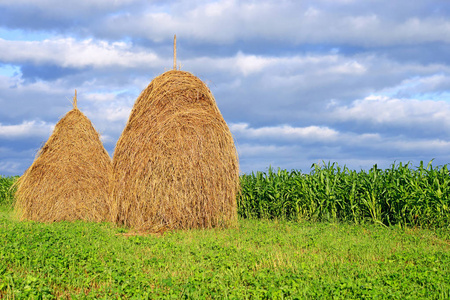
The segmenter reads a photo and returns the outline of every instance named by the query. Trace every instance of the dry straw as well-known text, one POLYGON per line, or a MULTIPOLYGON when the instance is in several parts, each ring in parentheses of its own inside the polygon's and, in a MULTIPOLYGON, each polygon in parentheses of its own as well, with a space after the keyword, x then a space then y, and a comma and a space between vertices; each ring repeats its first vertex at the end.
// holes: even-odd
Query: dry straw
POLYGON ((116 146, 113 161, 112 200, 112 218, 118 223, 138 229, 155 231, 167 229, 204 228, 235 225, 237 220, 236 203, 236 195, 239 189, 239 173, 238 160, 232 135, 220 112, 210 91, 202 81, 188 72, 171 70, 155 78, 141 94, 136 101, 126 126, 116 146))
POLYGON ((19 179, 17 185, 15 210, 19 218, 45 222, 81 220, 92 221, 103 221, 109 217, 109 200, 108 196, 109 178, 112 167, 111 159, 101 143, 99 134, 88 119, 77 107, 75 90, 74 108, 70 111, 57 123, 51 136, 39 152, 34 162, 19 179))

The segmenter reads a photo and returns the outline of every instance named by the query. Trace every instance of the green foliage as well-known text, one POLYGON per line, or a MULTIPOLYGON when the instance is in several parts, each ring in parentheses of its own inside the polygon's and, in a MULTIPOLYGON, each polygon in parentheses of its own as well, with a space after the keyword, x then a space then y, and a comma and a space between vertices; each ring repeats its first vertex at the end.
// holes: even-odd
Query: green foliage
POLYGON ((0 298, 9 299, 232 299, 357 299, 365 298, 394 299, 448 299, 450 291, 450 249, 448 232, 393 227, 389 228, 367 224, 363 225, 299 222, 284 222, 264 220, 241 220, 239 228, 207 230, 195 230, 168 232, 163 235, 133 236, 128 230, 105 224, 81 222, 62 222, 50 224, 12 221, 7 210, 4 215, 0 215, 0 298))
POLYGON ((17 180, 18 176, 4 177, 0 175, 0 206, 3 205, 8 205, 12 204, 13 200, 13 196, 14 190, 13 192, 12 186, 16 180, 17 180))
POLYGON ((358 172, 330 163, 321 165, 313 164, 310 174, 305 174, 294 170, 290 172, 280 169, 276 172, 270 168, 267 173, 259 172, 241 176, 242 192, 238 199, 238 214, 244 218, 263 218, 285 220, 339 221, 361 223, 369 221, 377 224, 409 226, 434 227, 450 227, 450 177, 447 165, 440 167, 433 168, 431 162, 426 166, 421 162, 419 167, 411 168, 409 164, 393 164, 391 168, 385 170, 379 169, 376 164, 368 171, 362 170, 358 172))
POLYGON ((308 175, 298 171, 274 170, 241 176, 242 193, 238 200, 240 219, 239 228, 166 232, 162 235, 137 235, 125 228, 115 227, 108 223, 62 222, 50 224, 14 221, 11 216, 12 186, 17 177, 0 177, 0 205, 0 219, 0 299, 267 299, 450 299, 449 171, 446 166, 435 168, 430 164, 413 169, 408 165, 399 164, 385 170, 374 167, 368 171, 357 172, 331 163, 322 166, 315 164, 308 175), (387 227, 373 224, 398 225, 387 227))
MULTIPOLYGON (((450 227, 450 178, 448 166, 433 167, 431 160, 426 167, 422 161, 419 166, 414 168, 407 164, 393 164, 390 168, 383 170, 374 165, 369 171, 362 170, 358 172, 347 167, 342 167, 335 163, 314 164, 310 173, 306 174, 295 170, 289 171, 279 169, 275 171, 270 167, 267 172, 258 172, 240 176, 242 190, 238 198, 238 213, 241 218, 292 220, 331 221, 351 222, 356 224, 369 222, 383 225, 418 226, 426 228, 450 227)), ((0 177, 0 205, 10 205, 13 200, 13 192, 10 188, 18 177, 0 177)))

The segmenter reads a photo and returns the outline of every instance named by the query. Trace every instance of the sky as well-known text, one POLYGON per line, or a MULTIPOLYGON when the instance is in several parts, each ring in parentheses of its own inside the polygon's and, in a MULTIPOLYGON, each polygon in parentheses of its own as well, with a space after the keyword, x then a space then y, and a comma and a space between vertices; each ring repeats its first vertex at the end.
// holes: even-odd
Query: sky
POLYGON ((182 70, 193 73, 208 85, 234 137, 239 156, 241 172, 266 171, 269 167, 310 172, 312 164, 334 162, 354 170, 369 169, 375 164, 380 168, 389 168, 394 164, 410 162, 413 167, 432 161, 435 166, 450 163, 450 4, 448 0, 218 0, 121 0, 0 0, 0 175, 21 175, 32 163, 38 151, 49 137, 56 123, 71 109, 75 88, 78 93, 78 107, 92 122, 101 135, 106 150, 113 156, 115 145, 125 125, 135 100, 152 79, 173 67, 173 35, 177 34, 177 62, 182 70))

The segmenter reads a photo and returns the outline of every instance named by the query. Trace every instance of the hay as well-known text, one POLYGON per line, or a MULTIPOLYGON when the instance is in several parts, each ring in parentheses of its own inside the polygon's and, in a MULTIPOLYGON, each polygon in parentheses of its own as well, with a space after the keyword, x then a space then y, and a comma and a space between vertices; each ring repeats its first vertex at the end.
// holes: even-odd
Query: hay
POLYGON ((236 194, 239 188, 239 169, 237 156, 232 135, 220 112, 210 91, 202 81, 188 72, 171 70, 155 78, 141 94, 136 101, 126 126, 116 146, 113 159, 112 202, 112 217, 117 223, 143 230, 157 231, 162 229, 208 228, 219 226, 234 226, 237 220, 236 203, 236 194))
POLYGON ((57 123, 51 136, 39 152, 33 163, 18 180, 17 185, 15 210, 20 220, 26 219, 44 222, 83 220, 90 221, 103 221, 109 217, 109 200, 108 196, 109 178, 112 168, 111 159, 101 143, 99 134, 88 119, 76 106, 76 92, 74 102, 74 108, 70 111, 57 123))

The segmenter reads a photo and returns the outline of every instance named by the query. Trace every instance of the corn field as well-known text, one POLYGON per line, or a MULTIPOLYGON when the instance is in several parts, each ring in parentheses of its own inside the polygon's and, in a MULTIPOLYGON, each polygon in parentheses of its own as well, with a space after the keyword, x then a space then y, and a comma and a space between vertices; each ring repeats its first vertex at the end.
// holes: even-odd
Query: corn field
MULTIPOLYGON (((433 167, 430 161, 426 167, 422 161, 418 167, 413 167, 409 164, 394 164, 388 169, 379 169, 376 164, 368 171, 362 170, 358 172, 347 167, 342 167, 335 163, 314 164, 309 175, 296 170, 289 171, 280 169, 276 170, 269 168, 267 172, 259 172, 241 175, 241 192, 237 199, 238 205, 238 213, 241 218, 257 218, 287 220, 334 221, 354 223, 364 223, 368 222, 386 225, 415 226, 427 228, 450 227, 450 177, 448 165, 433 167)), ((0 204, 11 204, 13 200, 13 192, 10 187, 18 177, 0 177, 0 204)))
POLYGON ((416 226, 431 228, 436 227, 450 227, 450 177, 447 165, 433 168, 431 160, 426 167, 422 161, 419 166, 414 168, 407 164, 393 164, 391 168, 383 170, 374 165, 369 171, 362 170, 357 172, 346 167, 341 167, 335 163, 313 164, 310 174, 304 174, 299 171, 275 170, 269 168, 267 172, 258 172, 241 176, 242 193, 238 198, 238 212, 241 218, 260 218, 292 220, 335 221, 358 223, 370 222, 387 225, 416 226))
POLYGON ((18 176, 4 177, 0 175, 0 205, 9 204, 13 203, 13 198, 14 190, 11 188, 14 182, 17 180, 18 176))

